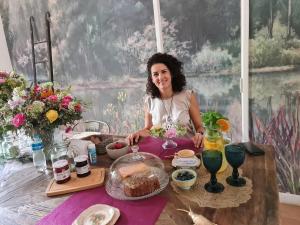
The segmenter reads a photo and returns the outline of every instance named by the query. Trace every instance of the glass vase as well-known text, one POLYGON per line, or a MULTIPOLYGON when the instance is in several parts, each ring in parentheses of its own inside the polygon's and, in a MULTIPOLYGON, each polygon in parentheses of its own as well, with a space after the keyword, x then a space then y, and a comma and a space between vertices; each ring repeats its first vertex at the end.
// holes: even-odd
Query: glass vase
POLYGON ((165 142, 162 144, 162 147, 165 149, 172 149, 177 147, 177 143, 170 138, 166 138, 165 142))
POLYGON ((32 135, 32 137, 37 134, 38 135, 39 135, 42 140, 44 147, 44 151, 47 162, 51 160, 51 152, 53 151, 54 147, 54 129, 48 130, 39 130, 35 129, 37 130, 33 130, 32 135))
POLYGON ((4 135, 3 134, 2 149, 2 155, 4 159, 12 159, 16 158, 19 154, 20 150, 19 152, 18 142, 15 139, 14 135, 11 133, 9 132, 4 135))
POLYGON ((204 150, 217 150, 221 152, 222 154, 222 163, 221 167, 218 171, 218 173, 222 172, 227 168, 228 164, 228 163, 225 156, 225 152, 224 141, 222 133, 215 129, 209 129, 207 127, 204 136, 204 150))

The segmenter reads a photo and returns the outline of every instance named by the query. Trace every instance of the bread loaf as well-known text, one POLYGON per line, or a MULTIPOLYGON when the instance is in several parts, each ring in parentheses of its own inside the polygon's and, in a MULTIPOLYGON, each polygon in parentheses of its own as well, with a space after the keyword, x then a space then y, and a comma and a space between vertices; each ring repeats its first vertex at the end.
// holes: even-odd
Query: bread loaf
POLYGON ((160 186, 158 178, 156 175, 150 173, 150 170, 146 172, 138 173, 134 174, 127 178, 123 180, 124 190, 125 195, 131 197, 137 197, 146 195, 151 193, 160 188, 160 186))

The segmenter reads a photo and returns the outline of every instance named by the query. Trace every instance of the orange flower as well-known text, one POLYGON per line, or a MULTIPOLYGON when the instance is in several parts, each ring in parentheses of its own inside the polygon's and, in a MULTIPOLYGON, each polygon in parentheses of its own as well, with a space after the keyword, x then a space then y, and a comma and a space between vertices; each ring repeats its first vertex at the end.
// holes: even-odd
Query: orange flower
POLYGON ((46 98, 54 94, 52 89, 45 89, 41 91, 41 98, 46 98))
POLYGON ((228 120, 224 119, 218 119, 216 122, 216 123, 219 127, 222 132, 228 132, 230 129, 230 124, 228 120))

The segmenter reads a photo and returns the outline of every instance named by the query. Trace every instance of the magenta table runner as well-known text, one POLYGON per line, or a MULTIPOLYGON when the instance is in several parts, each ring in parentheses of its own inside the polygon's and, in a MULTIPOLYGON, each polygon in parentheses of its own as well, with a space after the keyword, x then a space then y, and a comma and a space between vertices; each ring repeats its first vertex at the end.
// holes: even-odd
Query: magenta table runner
POLYGON ((180 150, 185 149, 190 149, 194 151, 196 153, 200 152, 200 148, 195 148, 193 141, 190 139, 174 139, 174 140, 178 145, 176 148, 172 149, 163 149, 162 145, 164 142, 164 140, 157 138, 150 137, 146 137, 141 141, 139 143, 139 151, 144 152, 152 153, 153 154, 160 157, 162 159, 171 159, 174 154, 180 150))
POLYGON ((151 225, 155 224, 161 213, 167 201, 166 198, 159 196, 155 196, 147 199, 134 201, 123 201, 114 199, 107 194, 104 187, 103 187, 93 189, 76 193, 69 198, 50 213, 38 222, 37 225, 71 225, 74 220, 79 216, 79 214, 87 208, 95 204, 105 204, 110 205, 119 209, 121 215, 117 221, 116 225, 151 225))

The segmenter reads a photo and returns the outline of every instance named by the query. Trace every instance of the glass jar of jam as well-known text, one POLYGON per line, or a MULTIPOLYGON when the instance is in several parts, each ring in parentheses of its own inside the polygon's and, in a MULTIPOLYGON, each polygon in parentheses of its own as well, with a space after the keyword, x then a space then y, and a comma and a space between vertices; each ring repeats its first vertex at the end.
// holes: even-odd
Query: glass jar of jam
POLYGON ((62 159, 55 162, 54 162, 52 166, 53 166, 54 178, 55 179, 57 184, 61 184, 66 182, 70 180, 71 178, 69 164, 67 160, 66 159, 62 159))
POLYGON ((77 176, 78 177, 85 177, 91 174, 90 167, 88 163, 88 156, 84 155, 80 155, 74 158, 75 165, 77 176))

